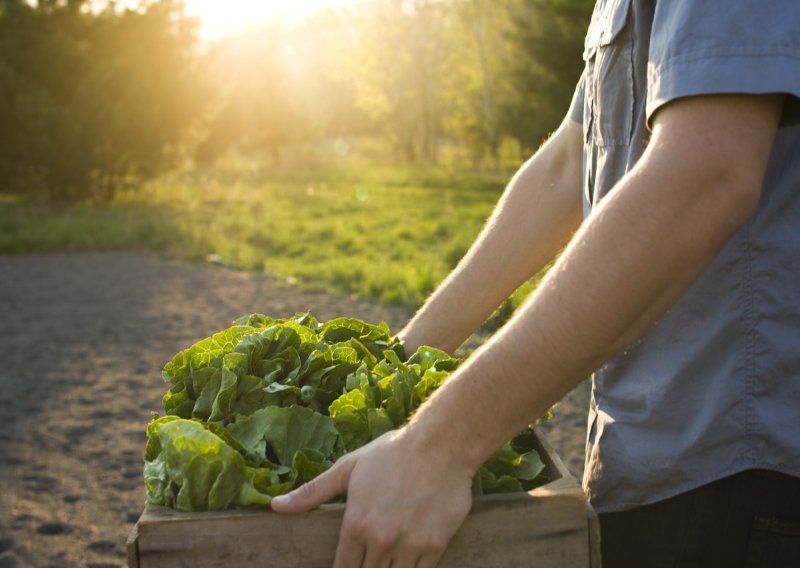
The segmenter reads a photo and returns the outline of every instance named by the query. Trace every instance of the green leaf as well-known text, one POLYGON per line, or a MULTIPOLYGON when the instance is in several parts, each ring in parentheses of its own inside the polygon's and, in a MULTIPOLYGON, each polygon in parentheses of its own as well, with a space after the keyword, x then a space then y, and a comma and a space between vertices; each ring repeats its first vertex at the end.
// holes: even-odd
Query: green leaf
POLYGON ((257 329, 260 328, 265 328, 281 320, 276 320, 262 314, 252 314, 250 315, 241 317, 233 322, 233 326, 245 326, 257 329))
POLYGON ((297 487, 313 479, 330 468, 333 463, 326 459, 326 456, 320 452, 310 449, 298 450, 293 457, 292 468, 296 475, 293 486, 297 487))
MULTIPOLYGON (((424 345, 404 363, 403 350, 384 322, 377 326, 352 318, 338 318, 322 324, 306 313, 285 320, 254 314, 235 321, 233 326, 180 352, 165 366, 163 376, 172 386, 162 399, 166 416, 149 424, 144 468, 149 501, 186 510, 202 510, 264 503, 327 470, 337 458, 406 423, 412 414, 447 378, 460 362, 442 351, 424 345)), ((535 450, 535 435, 527 430, 494 454, 477 473, 473 486, 475 494, 530 489, 540 482, 544 465, 535 450)))
POLYGON ((248 415, 267 405, 268 397, 264 390, 267 383, 262 377, 249 374, 239 378, 237 385, 236 400, 231 413, 248 415))
POLYGON ((252 485, 253 469, 247 465, 241 455, 218 436, 208 430, 197 421, 165 417, 154 422, 148 427, 149 436, 158 439, 150 444, 150 460, 146 461, 144 473, 148 502, 187 511, 219 510, 235 506, 268 505, 272 498, 252 485))
POLYGON ((299 406, 294 406, 287 408, 269 407, 259 410, 248 416, 237 416, 235 422, 228 425, 228 429, 246 450, 248 455, 257 462, 269 460, 264 443, 269 446, 278 464, 291 466, 296 451, 309 449, 318 451, 327 456, 331 454, 336 443, 337 433, 330 418, 310 409, 299 406))
POLYGON ((206 339, 196 343, 188 349, 180 352, 169 362, 165 366, 162 373, 164 380, 178 387, 189 375, 191 369, 196 370, 211 366, 216 359, 233 350, 243 336, 254 331, 252 327, 238 325, 219 332, 206 339))
POLYGON ((367 413, 347 413, 338 415, 335 421, 335 426, 339 436, 339 441, 345 451, 352 451, 370 442, 373 438, 368 422, 367 413))
POLYGON ((195 404, 195 401, 190 398, 185 390, 176 392, 172 391, 167 392, 162 399, 162 405, 165 413, 184 418, 191 418, 195 404))
POLYGON ((528 490, 536 486, 537 481, 545 466, 536 450, 531 450, 521 455, 515 451, 509 442, 499 449, 481 468, 479 483, 481 494, 528 490))
POLYGON ((354 318, 340 317, 329 321, 321 327, 319 334, 324 340, 330 343, 336 343, 346 341, 352 338, 358 339, 363 342, 372 342, 380 340, 386 341, 390 339, 387 327, 375 326, 354 318))
POLYGON ((545 465, 538 452, 533 450, 521 455, 519 463, 514 472, 517 478, 528 481, 533 481, 544 471, 545 465))
POLYGON ((208 420, 213 411, 214 404, 220 389, 222 382, 222 370, 218 369, 204 384, 194 404, 192 411, 192 417, 208 420))
POLYGON ((367 414, 367 426, 369 431, 370 439, 372 440, 377 438, 389 431, 396 429, 397 425, 393 421, 385 410, 381 408, 382 409, 368 409, 367 414))
POLYGON ((239 353, 227 353, 216 363, 219 367, 211 378, 206 382, 196 402, 193 412, 194 417, 215 421, 224 421, 230 417, 236 400, 238 377, 243 376, 247 367, 245 356, 239 353))
POLYGON ((429 369, 440 371, 452 371, 456 369, 460 363, 460 360, 452 357, 447 353, 441 350, 427 346, 421 346, 408 361, 408 365, 418 364, 424 372, 429 369))

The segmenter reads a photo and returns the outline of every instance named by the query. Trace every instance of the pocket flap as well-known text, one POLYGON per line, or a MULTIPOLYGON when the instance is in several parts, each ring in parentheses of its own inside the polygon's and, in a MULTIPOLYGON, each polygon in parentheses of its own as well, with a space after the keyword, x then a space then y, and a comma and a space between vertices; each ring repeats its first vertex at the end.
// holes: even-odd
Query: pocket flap
POLYGON ((631 0, 599 0, 595 6, 585 40, 584 46, 583 59, 588 61, 593 57, 598 47, 610 44, 626 26, 631 0))

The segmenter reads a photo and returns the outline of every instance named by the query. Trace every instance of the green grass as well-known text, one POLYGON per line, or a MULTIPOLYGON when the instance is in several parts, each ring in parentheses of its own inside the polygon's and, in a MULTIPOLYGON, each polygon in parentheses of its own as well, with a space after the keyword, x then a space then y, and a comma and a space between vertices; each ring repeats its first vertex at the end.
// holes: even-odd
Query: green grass
POLYGON ((143 201, 117 202, 108 205, 86 204, 54 204, 29 201, 17 196, 0 194, 0 253, 10 253, 44 251, 62 251, 142 248, 152 250, 163 250, 173 240, 164 228, 169 218, 169 213, 143 201))
MULTIPOLYGON (((322 290, 341 292, 417 307, 462 257, 490 213, 511 172, 480 173, 460 170, 399 168, 345 165, 299 169, 272 169, 242 162, 206 170, 191 170, 158 179, 107 204, 53 205, 0 196, 0 252, 71 250, 151 249, 171 258, 198 261, 214 258, 241 269, 266 272, 284 281, 322 290)), ((530 289, 530 285, 516 295, 515 304, 530 289)))

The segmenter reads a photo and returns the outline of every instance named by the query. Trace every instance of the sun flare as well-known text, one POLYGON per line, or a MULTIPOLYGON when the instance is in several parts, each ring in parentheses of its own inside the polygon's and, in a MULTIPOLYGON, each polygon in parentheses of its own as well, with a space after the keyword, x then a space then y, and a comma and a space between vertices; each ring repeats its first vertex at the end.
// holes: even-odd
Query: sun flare
POLYGON ((201 34, 207 39, 217 39, 237 32, 245 28, 272 20, 296 21, 309 17, 322 8, 347 6, 365 1, 363 0, 228 0, 186 0, 186 13, 201 19, 201 34))

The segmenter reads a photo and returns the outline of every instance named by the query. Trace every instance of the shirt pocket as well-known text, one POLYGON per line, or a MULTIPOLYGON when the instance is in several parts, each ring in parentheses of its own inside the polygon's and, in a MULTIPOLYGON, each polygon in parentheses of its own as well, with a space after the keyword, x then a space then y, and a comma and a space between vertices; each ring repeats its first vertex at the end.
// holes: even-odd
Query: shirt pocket
POLYGON ((595 7, 585 41, 583 55, 586 65, 584 108, 584 135, 587 143, 599 146, 626 146, 630 144, 633 126, 634 86, 632 51, 633 33, 629 15, 631 0, 599 0, 595 7))

